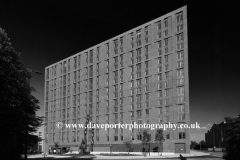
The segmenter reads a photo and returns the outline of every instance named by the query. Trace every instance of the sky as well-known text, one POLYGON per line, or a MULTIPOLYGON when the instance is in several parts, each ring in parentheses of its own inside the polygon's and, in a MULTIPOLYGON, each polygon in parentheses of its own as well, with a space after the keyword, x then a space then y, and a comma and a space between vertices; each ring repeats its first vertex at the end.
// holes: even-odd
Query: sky
MULTIPOLYGON (((236 1, 213 0, 209 1, 153 0, 140 1, 114 0, 74 0, 64 0, 6 1, 1 1, 0 18, 0 25, 7 33, 11 40, 13 46, 21 55, 23 64, 27 67, 44 73, 45 67, 82 51, 95 45, 159 17, 183 6, 187 5, 188 23, 189 82, 190 92, 190 117, 191 123, 199 122, 202 129, 191 130, 191 140, 199 141, 204 139, 204 134, 210 129, 213 124, 222 122, 226 116, 234 117, 240 112, 240 71, 240 55, 240 39, 239 6, 236 1)), ((40 102, 40 110, 36 113, 43 117, 44 78, 44 74, 40 75, 32 75, 35 77, 31 80, 31 84, 37 91, 33 93, 40 102)))

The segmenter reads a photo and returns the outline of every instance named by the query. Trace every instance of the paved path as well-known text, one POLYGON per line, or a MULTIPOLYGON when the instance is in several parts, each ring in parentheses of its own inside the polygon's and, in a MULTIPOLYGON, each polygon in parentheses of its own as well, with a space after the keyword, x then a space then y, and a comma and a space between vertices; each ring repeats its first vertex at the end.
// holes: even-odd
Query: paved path
MULTIPOLYGON (((95 152, 91 154, 94 154, 96 156, 82 156, 77 159, 82 159, 90 160, 95 159, 100 160, 107 159, 113 159, 115 160, 120 159, 118 160, 125 159, 130 159, 134 160, 141 159, 146 159, 144 160, 151 159, 179 159, 180 155, 179 154, 169 153, 163 153, 162 156, 158 155, 158 153, 150 153, 150 156, 148 155, 144 157, 142 154, 143 153, 136 152, 137 155, 135 156, 104 156, 100 155, 99 156, 100 152, 95 152)), ((216 157, 212 157, 211 158, 210 153, 195 151, 191 151, 190 154, 183 154, 181 155, 187 158, 187 160, 221 160, 221 158, 216 157)), ((71 156, 63 156, 53 155, 49 155, 45 158, 48 159, 54 158, 59 159, 75 159, 77 158, 71 158, 71 156)), ((43 159, 43 156, 41 155, 33 155, 28 157, 30 159, 43 159)), ((114 154, 117 154, 115 151, 114 154)), ((131 154, 134 154, 132 151, 131 154)))

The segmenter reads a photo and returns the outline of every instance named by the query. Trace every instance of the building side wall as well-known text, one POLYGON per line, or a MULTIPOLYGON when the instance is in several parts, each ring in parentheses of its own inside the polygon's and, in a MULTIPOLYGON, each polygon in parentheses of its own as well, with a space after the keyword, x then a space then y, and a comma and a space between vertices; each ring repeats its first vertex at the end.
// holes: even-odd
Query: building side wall
POLYGON ((210 130, 205 134, 206 147, 209 148, 226 148, 228 147, 226 142, 224 142, 224 135, 226 131, 226 124, 223 122, 219 124, 214 124, 210 130))
MULTIPOLYGON (((148 124, 183 123, 190 124, 189 93, 188 68, 188 52, 187 11, 185 6, 122 34, 102 43, 49 66, 45 70, 45 87, 44 110, 46 118, 44 124, 45 151, 48 151, 50 147, 54 147, 54 142, 58 142, 62 147, 74 146, 79 145, 83 137, 83 129, 68 129, 64 127, 61 129, 56 129, 56 122, 85 124, 87 114, 90 114, 90 121, 99 124, 131 124, 134 122, 140 124, 144 123, 148 124)), ((94 133, 94 145, 105 147, 111 145, 121 146, 124 139, 129 138, 133 140, 133 144, 141 144, 141 139, 142 129, 111 129, 107 130, 101 129, 95 129, 94 133)), ((175 147, 175 143, 184 143, 186 147, 186 152, 190 153, 190 139, 189 130, 169 130, 163 131, 166 139, 163 145, 163 150, 167 152, 174 152, 175 147)), ((156 130, 149 130, 154 141, 156 130)), ((90 144, 90 138, 87 143, 90 144)))

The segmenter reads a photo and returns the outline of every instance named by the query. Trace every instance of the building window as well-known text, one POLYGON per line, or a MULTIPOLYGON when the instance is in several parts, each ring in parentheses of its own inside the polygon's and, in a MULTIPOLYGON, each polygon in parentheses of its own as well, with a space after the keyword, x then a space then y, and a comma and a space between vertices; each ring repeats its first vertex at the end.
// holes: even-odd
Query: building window
POLYGON ((164 45, 167 46, 168 46, 168 38, 164 39, 164 45))
POLYGON ((89 62, 90 64, 93 63, 93 50, 90 50, 89 57, 89 62))
POLYGON ((145 36, 148 36, 148 26, 146 26, 145 29, 145 36))
POLYGON ((183 61, 178 61, 177 64, 178 69, 179 67, 183 67, 183 61))
POLYGON ((139 102, 141 101, 141 94, 139 94, 138 96, 137 94, 136 101, 139 102))
POLYGON ((123 141, 123 135, 121 135, 121 141, 123 141))
POLYGON ((137 46, 140 46, 141 44, 141 40, 138 40, 136 43, 137 46))
POLYGON ((161 21, 158 21, 157 24, 157 29, 160 30, 161 30, 161 21))
POLYGON ((178 114, 178 120, 179 122, 184 121, 185 121, 185 115, 184 114, 180 114, 179 116, 178 114))
MULTIPOLYGON (((49 75, 50 75, 49 69, 47 69, 47 74, 46 72, 47 78, 48 79, 49 79, 49 75)), ((66 71, 65 70, 65 72, 66 72, 66 71)))
POLYGON ((135 109, 134 108, 134 104, 131 104, 131 110, 135 109))
POLYGON ((134 81, 131 81, 131 87, 134 87, 134 81))
POLYGON ((180 50, 184 48, 184 46, 183 42, 179 43, 177 45, 177 50, 180 50))
POLYGON ((139 140, 142 140, 142 136, 140 132, 137 136, 138 141, 139 140))
POLYGON ((131 41, 135 40, 134 39, 133 32, 131 33, 130 34, 131 41))
POLYGON ((170 135, 169 132, 166 132, 166 139, 170 139, 170 135))
POLYGON ((134 112, 132 111, 133 112, 129 112, 131 113, 131 117, 134 117, 134 112))
POLYGON ((167 80, 169 77, 169 72, 165 72, 165 79, 167 80))
POLYGON ((81 60, 81 55, 78 55, 78 68, 80 68, 81 60))
POLYGON ((97 47, 97 61, 99 61, 100 48, 101 47, 97 47))
POLYGON ((148 43, 148 26, 146 26, 145 29, 145 43, 148 43))
POLYGON ((118 136, 114 136, 114 141, 118 141, 118 136))
POLYGON ((149 85, 145 86, 145 91, 148 92, 149 90, 149 85))
POLYGON ((176 38, 177 42, 183 41, 183 33, 179 33, 181 34, 176 35, 176 38))
POLYGON ((159 117, 159 123, 163 123, 163 119, 161 115, 159 117))
POLYGON ((178 105, 178 112, 184 112, 184 105, 178 105))
POLYGON ((141 117, 142 115, 141 110, 137 110, 137 117, 141 117))
POLYGON ((162 90, 159 90, 158 93, 158 97, 161 98, 162 96, 162 90))
POLYGON ((137 39, 141 38, 141 30, 137 30, 136 33, 136 37, 137 39))
POLYGON ((146 45, 145 47, 145 51, 146 59, 148 59, 148 57, 149 45, 146 45))
POLYGON ((184 75, 183 70, 184 69, 180 69, 178 70, 177 71, 177 77, 180 77, 184 75))
POLYGON ((146 77, 145 80, 145 84, 149 84, 149 77, 146 77))
POLYGON ((109 56, 109 43, 107 43, 106 46, 106 54, 108 58, 109 56))
POLYGON ((114 48, 118 48, 118 40, 116 40, 118 39, 114 40, 114 48))
POLYGON ((162 114, 163 113, 162 108, 161 106, 159 109, 159 114, 162 114))
POLYGON ((161 38, 161 32, 159 31, 157 35, 158 35, 158 38, 161 38))
POLYGON ((134 42, 134 37, 133 33, 131 33, 129 34, 131 41, 131 45, 130 43, 132 49, 133 47, 134 49, 134 44, 133 40, 134 42))
POLYGON ((164 26, 165 28, 168 27, 168 19, 166 19, 168 18, 164 19, 164 26))
POLYGON ((124 46, 123 45, 123 37, 120 37, 120 47, 124 46))
POLYGON ((68 71, 70 71, 70 58, 68 61, 68 71))
POLYGON ((177 24, 177 31, 181 31, 183 28, 183 24, 179 24, 178 26, 177 24))
POLYGON ((184 97, 183 96, 181 97, 177 97, 177 102, 180 103, 184 103, 184 97))
POLYGON ((179 139, 185 139, 186 137, 185 132, 179 132, 179 139))
POLYGON ((161 65, 162 63, 162 58, 160 56, 158 59, 158 65, 161 65))
POLYGON ((148 69, 149 67, 149 61, 146 61, 145 64, 145 69, 148 69))
POLYGON ((158 102, 158 106, 161 106, 162 104, 162 99, 159 99, 158 102))
POLYGON ((137 69, 137 71, 141 71, 141 63, 136 65, 137 69))
POLYGON ((139 31, 136 31, 136 42, 137 46, 140 46, 141 44, 141 30, 137 30, 139 31))
POLYGON ((177 81, 177 85, 183 85, 184 83, 184 78, 182 77, 183 78, 178 78, 177 81))
POLYGON ((136 56, 141 56, 141 48, 138 48, 136 51, 136 56))
POLYGON ((162 73, 158 74, 158 81, 161 81, 162 79, 162 74, 160 74, 162 73))
POLYGON ((184 55, 183 52, 184 51, 179 51, 177 52, 178 58, 178 59, 182 59, 184 55))
POLYGON ((149 74, 149 70, 147 68, 145 71, 145 75, 148 76, 149 74))
POLYGON ((183 13, 182 12, 178 14, 177 14, 176 18, 177 16, 177 22, 179 22, 183 20, 183 13))
POLYGON ((182 87, 178 87, 177 90, 178 95, 183 95, 184 93, 184 88, 182 87))
POLYGON ((158 41, 157 44, 158 44, 158 48, 161 48, 162 47, 161 42, 162 41, 158 41))
POLYGON ((169 113, 169 107, 165 107, 165 113, 169 113))
POLYGON ((118 39, 114 40, 114 53, 117 54, 118 54, 118 40, 116 40, 118 39))
POLYGON ((149 109, 147 109, 145 110, 147 117, 149 114, 149 109))
POLYGON ((135 52, 131 51, 130 50, 131 58, 134 58, 134 53, 135 52))
POLYGON ((164 32, 164 36, 167 36, 168 34, 168 30, 165 30, 164 32))

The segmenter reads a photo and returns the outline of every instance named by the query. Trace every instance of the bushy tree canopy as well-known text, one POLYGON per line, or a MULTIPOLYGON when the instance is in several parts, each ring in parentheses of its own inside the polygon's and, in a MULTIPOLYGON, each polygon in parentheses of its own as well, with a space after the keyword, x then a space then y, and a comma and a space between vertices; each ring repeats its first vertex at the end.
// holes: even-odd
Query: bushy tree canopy
POLYGON ((128 153, 129 155, 129 151, 131 150, 132 141, 131 138, 125 138, 125 140, 123 142, 126 147, 128 149, 128 153))
POLYGON ((37 117, 36 112, 39 108, 39 101, 30 93, 35 90, 30 85, 31 74, 31 70, 25 67, 24 66, 21 61, 20 53, 16 52, 12 46, 10 40, 4 30, 0 27, 0 117, 1 121, 0 126, 1 143, 0 144, 1 154, 6 154, 6 156, 0 156, 8 159, 16 159, 23 153, 24 149, 25 141, 26 125, 28 122, 28 136, 29 146, 37 142, 38 138, 31 134, 35 133, 42 123, 42 117, 37 117), (14 151, 14 154, 11 152, 14 151))
POLYGON ((162 146, 162 144, 165 140, 164 136, 163 131, 162 129, 157 129, 156 133, 155 134, 155 140, 158 144, 159 142, 159 147, 158 151, 159 153, 160 149, 162 150, 161 144, 162 146))

